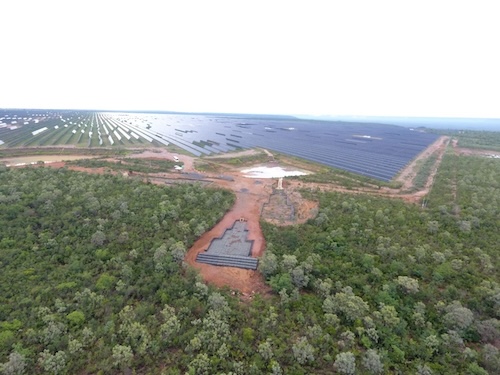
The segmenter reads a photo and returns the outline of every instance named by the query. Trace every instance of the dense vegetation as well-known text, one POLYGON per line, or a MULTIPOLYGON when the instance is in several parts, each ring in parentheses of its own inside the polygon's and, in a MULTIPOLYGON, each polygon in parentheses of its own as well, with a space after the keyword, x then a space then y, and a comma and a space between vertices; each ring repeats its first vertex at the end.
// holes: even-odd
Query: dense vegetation
POLYGON ((132 369, 140 374, 407 374, 499 374, 500 294, 498 247, 500 192, 500 164, 498 160, 458 156, 445 154, 426 209, 399 201, 366 196, 304 190, 303 194, 320 202, 319 216, 303 225, 280 227, 262 223, 268 247, 259 267, 276 294, 241 303, 227 292, 210 290, 182 261, 184 252, 196 237, 212 226, 233 203, 231 193, 192 186, 161 187, 110 175, 98 176, 45 168, 3 169, 0 174, 0 362, 4 373, 64 374, 83 373, 120 373, 132 369))
POLYGON ((491 132, 485 131, 481 132, 477 131, 458 131, 458 134, 454 134, 454 137, 458 138, 458 146, 463 147, 474 148, 500 151, 500 132, 491 132))
POLYGON ((45 168, 4 169, 0 174, 0 357, 5 373, 19 373, 8 369, 24 367, 26 373, 45 373, 50 374, 105 371, 134 367, 155 369, 183 354, 167 348, 183 348, 199 329, 191 325, 192 321, 204 316, 207 308, 208 291, 182 263, 185 252, 195 238, 214 225, 232 204, 234 198, 228 191, 203 189, 197 186, 182 185, 171 188, 150 185, 131 179, 108 175, 90 175, 62 169, 56 170, 45 168))
POLYGON ((449 153, 444 159, 426 210, 397 201, 365 196, 309 192, 321 202, 318 217, 303 226, 282 228, 263 223, 268 248, 260 265, 270 284, 281 297, 280 320, 283 324, 270 339, 274 343, 291 342, 308 348, 309 357, 304 362, 312 366, 304 372, 332 372, 335 368, 339 373, 466 374, 500 374, 500 358, 498 348, 500 333, 500 282, 498 252, 500 225, 500 163, 496 159, 457 157, 449 153))
POLYGON ((500 131, 485 131, 463 130, 435 130, 436 133, 449 135, 458 140, 458 146, 465 148, 492 150, 500 151, 500 131))

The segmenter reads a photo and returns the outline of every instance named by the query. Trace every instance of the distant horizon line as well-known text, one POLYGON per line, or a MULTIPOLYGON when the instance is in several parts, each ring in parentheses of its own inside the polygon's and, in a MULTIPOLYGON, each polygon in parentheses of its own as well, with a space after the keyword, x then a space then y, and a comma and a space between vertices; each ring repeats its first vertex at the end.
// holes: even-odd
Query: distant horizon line
POLYGON ((47 108, 25 107, 1 107, 0 110, 32 110, 55 111, 77 111, 100 112, 148 113, 181 114, 206 115, 228 115, 251 116, 257 116, 261 117, 265 116, 274 117, 294 117, 298 119, 316 119, 320 120, 337 119, 351 119, 355 120, 380 118, 381 119, 399 119, 397 120, 426 119, 455 120, 465 120, 500 121, 500 117, 464 117, 452 116, 398 115, 335 115, 324 114, 322 115, 296 113, 292 114, 282 113, 258 113, 236 112, 199 111, 154 110, 134 109, 100 109, 78 108, 47 108))

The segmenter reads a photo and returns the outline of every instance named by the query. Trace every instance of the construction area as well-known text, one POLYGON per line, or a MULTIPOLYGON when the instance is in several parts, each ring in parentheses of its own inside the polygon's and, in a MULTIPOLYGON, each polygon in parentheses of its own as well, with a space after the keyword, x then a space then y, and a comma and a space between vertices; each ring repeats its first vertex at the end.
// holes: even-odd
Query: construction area
POLYGON ((213 265, 235 267, 246 269, 256 270, 258 265, 258 259, 251 257, 252 253, 252 247, 254 240, 247 240, 248 232, 244 218, 234 222, 232 227, 225 230, 222 236, 218 238, 214 238, 211 242, 207 250, 198 254, 196 258, 196 262, 213 265))
POLYGON ((269 198, 268 202, 267 202, 262 205, 261 216, 265 219, 271 222, 276 221, 283 223, 286 221, 294 222, 295 212, 294 206, 290 200, 283 187, 283 178, 279 178, 276 188, 273 188, 273 191, 269 198))

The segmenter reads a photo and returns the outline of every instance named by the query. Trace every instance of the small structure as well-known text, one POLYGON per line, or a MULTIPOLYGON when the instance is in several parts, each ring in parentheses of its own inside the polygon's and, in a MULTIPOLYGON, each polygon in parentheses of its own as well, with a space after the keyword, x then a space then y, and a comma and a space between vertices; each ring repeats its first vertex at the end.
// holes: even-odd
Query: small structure
POLYGON ((196 262, 220 266, 227 266, 254 270, 257 269, 258 259, 250 257, 253 244, 253 240, 247 240, 248 229, 246 227, 246 220, 241 218, 234 222, 232 227, 227 229, 221 237, 212 239, 212 240, 207 250, 197 255, 196 262))
POLYGON ((281 177, 278 179, 278 183, 277 190, 283 190, 283 177, 281 177))

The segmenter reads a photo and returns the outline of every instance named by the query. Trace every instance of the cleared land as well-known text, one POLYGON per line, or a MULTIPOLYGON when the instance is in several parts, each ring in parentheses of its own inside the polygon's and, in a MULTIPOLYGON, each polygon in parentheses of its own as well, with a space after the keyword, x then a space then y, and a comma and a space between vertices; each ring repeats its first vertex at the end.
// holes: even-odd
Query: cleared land
POLYGON ((86 159, 90 156, 80 155, 42 155, 40 156, 34 156, 14 157, 10 158, 0 159, 0 162, 5 164, 7 166, 12 166, 42 162, 47 163, 75 160, 86 159))

